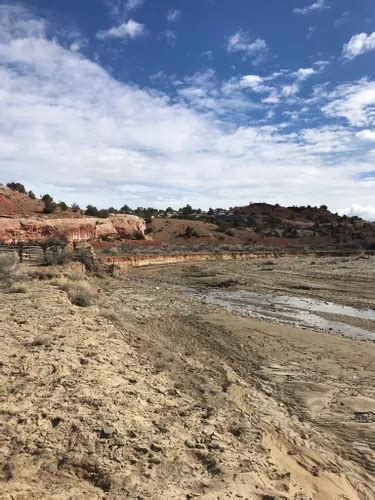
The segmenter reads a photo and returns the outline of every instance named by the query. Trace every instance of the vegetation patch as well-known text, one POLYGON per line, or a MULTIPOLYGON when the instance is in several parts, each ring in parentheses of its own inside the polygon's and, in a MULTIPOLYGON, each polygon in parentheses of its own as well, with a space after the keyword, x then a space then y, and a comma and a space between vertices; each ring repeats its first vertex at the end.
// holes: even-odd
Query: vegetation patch
POLYGON ((10 287, 15 280, 17 273, 18 266, 19 264, 18 257, 16 253, 7 253, 3 254, 0 254, 0 284, 4 286, 4 285, 10 287))
POLYGON ((88 282, 83 280, 73 280, 65 278, 61 278, 54 281, 53 284, 57 285, 61 290, 66 291, 71 302, 71 303, 80 307, 86 307, 90 306, 94 304, 96 300, 94 291, 88 282))
POLYGON ((22 283, 14 283, 9 287, 8 292, 8 293, 12 293, 17 294, 27 293, 28 289, 26 285, 22 283))

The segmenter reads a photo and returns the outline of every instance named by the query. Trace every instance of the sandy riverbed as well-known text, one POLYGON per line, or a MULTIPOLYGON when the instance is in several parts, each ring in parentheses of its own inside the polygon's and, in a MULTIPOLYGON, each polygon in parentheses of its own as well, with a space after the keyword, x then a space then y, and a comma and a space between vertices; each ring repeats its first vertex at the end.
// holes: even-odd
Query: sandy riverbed
MULTIPOLYGON (((91 281, 98 289, 98 305, 83 310, 71 305, 65 293, 49 282, 31 282, 26 295, 1 294, 1 421, 0 454, 3 472, 0 481, 0 498, 142 498, 163 499, 206 498, 371 499, 374 479, 375 413, 375 344, 261 319, 230 312, 217 305, 205 303, 176 287, 189 287, 203 293, 209 290, 231 290, 277 294, 331 302, 360 309, 375 309, 375 259, 317 259, 297 257, 254 262, 190 264, 133 269, 125 279, 91 281)), ((326 313, 330 318, 374 333, 372 319, 326 313)))

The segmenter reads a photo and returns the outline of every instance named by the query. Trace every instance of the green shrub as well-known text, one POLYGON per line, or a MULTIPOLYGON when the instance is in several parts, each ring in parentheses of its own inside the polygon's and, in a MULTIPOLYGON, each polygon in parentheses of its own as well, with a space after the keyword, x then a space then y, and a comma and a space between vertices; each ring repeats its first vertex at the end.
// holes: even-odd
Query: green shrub
POLYGON ((24 185, 18 182, 11 182, 7 184, 7 187, 15 191, 17 191, 22 194, 25 194, 26 192, 24 185))
POLYGON ((182 236, 187 238, 194 237, 200 237, 200 235, 192 226, 188 225, 185 230, 185 231, 182 236))
POLYGON ((95 267, 95 256, 90 249, 91 248, 85 247, 77 247, 74 256, 74 260, 82 263, 88 271, 92 271, 95 267))
POLYGON ((111 247, 109 250, 109 254, 113 256, 119 255, 119 249, 115 247, 111 247))

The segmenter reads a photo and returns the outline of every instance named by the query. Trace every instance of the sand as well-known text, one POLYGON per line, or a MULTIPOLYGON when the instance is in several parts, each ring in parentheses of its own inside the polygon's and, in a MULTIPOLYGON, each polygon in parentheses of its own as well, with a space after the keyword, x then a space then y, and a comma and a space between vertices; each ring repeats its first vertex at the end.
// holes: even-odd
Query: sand
MULTIPOLYGON (((1 401, 0 432, 0 499, 129 498, 178 499, 193 498, 216 499, 236 498, 251 499, 372 499, 375 469, 374 457, 375 437, 375 344, 240 315, 198 300, 177 287, 193 287, 201 292, 209 288, 227 286, 237 289, 292 294, 360 308, 375 308, 374 259, 318 259, 295 257, 268 262, 187 264, 133 269, 127 277, 103 280, 87 278, 97 290, 97 305, 86 308, 73 307, 66 294, 50 281, 30 281, 26 294, 0 294, 1 305, 0 326, 1 351, 0 374, 1 401)), ((374 332, 374 321, 339 317, 374 332)))

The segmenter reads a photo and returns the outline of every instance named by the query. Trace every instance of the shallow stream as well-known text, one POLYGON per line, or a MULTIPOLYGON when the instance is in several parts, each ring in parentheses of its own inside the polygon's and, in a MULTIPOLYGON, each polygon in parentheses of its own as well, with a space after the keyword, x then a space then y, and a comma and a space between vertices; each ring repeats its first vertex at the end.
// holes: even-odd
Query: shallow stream
POLYGON ((373 332, 350 325, 345 322, 345 317, 375 321, 375 309, 362 310, 329 302, 315 300, 310 298, 302 298, 291 296, 271 294, 263 294, 242 290, 211 290, 203 292, 195 292, 203 301, 221 306, 231 312, 254 317, 283 324, 296 326, 301 328, 321 331, 332 334, 340 334, 358 340, 368 340, 375 341, 375 322, 373 332), (333 314, 342 316, 342 321, 335 321, 324 318, 323 314, 333 314))

